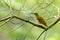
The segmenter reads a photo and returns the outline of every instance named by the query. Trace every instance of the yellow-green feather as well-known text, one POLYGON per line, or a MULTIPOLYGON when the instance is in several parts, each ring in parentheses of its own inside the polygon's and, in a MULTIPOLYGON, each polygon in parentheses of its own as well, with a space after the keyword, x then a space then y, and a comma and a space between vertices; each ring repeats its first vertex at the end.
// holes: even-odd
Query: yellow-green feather
POLYGON ((42 18, 44 17, 39 16, 38 13, 34 13, 34 14, 36 18, 39 22, 39 23, 44 25, 47 26, 47 25, 44 19, 42 18))

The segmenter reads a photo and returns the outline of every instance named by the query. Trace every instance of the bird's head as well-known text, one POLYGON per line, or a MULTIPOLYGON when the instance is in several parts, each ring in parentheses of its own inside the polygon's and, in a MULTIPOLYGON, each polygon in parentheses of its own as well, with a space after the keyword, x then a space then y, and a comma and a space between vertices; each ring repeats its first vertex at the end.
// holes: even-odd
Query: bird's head
POLYGON ((38 13, 32 13, 30 14, 37 15, 38 15, 38 13))

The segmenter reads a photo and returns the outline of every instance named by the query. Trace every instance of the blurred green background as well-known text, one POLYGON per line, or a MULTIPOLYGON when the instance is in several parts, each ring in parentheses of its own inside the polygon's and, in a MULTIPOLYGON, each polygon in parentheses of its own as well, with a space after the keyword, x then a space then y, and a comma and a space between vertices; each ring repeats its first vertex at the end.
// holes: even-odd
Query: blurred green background
MULTIPOLYGON (((58 11, 57 8, 60 8, 60 0, 55 0, 54 2, 53 0, 0 0, 0 19, 6 17, 10 15, 10 8, 7 6, 7 3, 10 6, 12 5, 12 8, 13 8, 13 12, 16 15, 24 19, 31 21, 31 22, 38 23, 36 22, 37 20, 35 19, 34 15, 31 14, 31 13, 37 12, 41 16, 45 19, 45 18, 48 18, 53 16, 56 16, 58 14, 58 11), (10 1, 11 1, 11 4, 10 4, 10 1), (51 3, 50 6, 49 3, 51 3), (53 1, 53 3, 51 3, 53 1), (55 5, 55 6, 52 5, 55 5), (55 7, 55 6, 57 6, 55 7), (56 8, 56 7, 58 7, 56 8), (47 1, 48 1, 48 2, 47 1)), ((35 26, 33 26, 32 24, 26 23, 27 22, 22 21, 15 18, 14 18, 2 26, 0 26, 0 40, 24 40, 24 37, 25 37, 25 40, 35 40, 39 35, 44 30, 35 26), (28 35, 27 32, 31 29, 31 31, 29 32, 28 35), (27 36, 25 37, 25 35, 27 34, 27 36), (34 27, 31 29, 31 27, 34 27)), ((59 22, 50 29, 47 31, 46 38, 45 38, 46 40, 60 40, 60 22, 59 22)), ((55 18, 52 18, 53 19, 45 20, 48 25, 55 20, 55 18)), ((44 36, 45 34, 42 35, 39 40, 44 40, 44 36)), ((6 21, 0 22, 0 25, 6 21)))

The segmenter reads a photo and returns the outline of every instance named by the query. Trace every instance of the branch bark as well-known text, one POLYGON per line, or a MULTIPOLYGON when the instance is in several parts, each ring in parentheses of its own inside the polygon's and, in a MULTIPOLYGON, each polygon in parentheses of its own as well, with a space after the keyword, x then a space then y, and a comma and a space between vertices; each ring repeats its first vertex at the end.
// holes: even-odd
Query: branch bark
POLYGON ((26 20, 23 19, 18 16, 14 15, 14 17, 18 19, 31 24, 40 28, 44 29, 48 28, 47 27, 41 24, 36 24, 30 21, 26 20))

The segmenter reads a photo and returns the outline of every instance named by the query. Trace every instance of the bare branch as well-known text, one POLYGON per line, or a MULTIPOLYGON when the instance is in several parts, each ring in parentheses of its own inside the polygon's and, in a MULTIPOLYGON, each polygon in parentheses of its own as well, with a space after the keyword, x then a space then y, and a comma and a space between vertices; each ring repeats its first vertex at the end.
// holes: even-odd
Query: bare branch
POLYGON ((47 27, 41 24, 36 24, 27 20, 25 20, 21 18, 18 16, 14 15, 14 17, 18 19, 31 24, 40 28, 44 29, 48 28, 47 27))
POLYGON ((25 40, 26 37, 33 27, 34 26, 32 26, 25 35, 24 38, 24 40, 25 40))
POLYGON ((0 19, 0 22, 10 19, 12 16, 11 15, 5 18, 0 19))
POLYGON ((11 4, 11 1, 9 6, 9 4, 8 4, 3 0, 3 1, 8 8, 10 8, 10 11, 12 6, 12 10, 20 11, 21 10, 14 9, 11 4), (10 7, 10 5, 11 5, 11 6, 10 7))
POLYGON ((45 7, 41 9, 43 9, 46 8, 52 4, 55 0, 54 0, 50 3, 47 3, 49 4, 45 7))
POLYGON ((2 26, 12 19, 14 17, 10 17, 6 18, 6 20, 4 19, 1 21, 6 21, 0 25, 0 28, 2 26), (9 19, 8 20, 8 18, 9 18, 9 19))
POLYGON ((38 40, 41 36, 46 30, 43 30, 45 31, 41 31, 43 32, 38 36, 36 40, 38 40))
POLYGON ((57 16, 53 16, 45 19, 48 20, 53 18, 57 18, 55 19, 59 18, 57 16))
POLYGON ((3 0, 3 1, 6 5, 9 9, 11 7, 3 0))
POLYGON ((50 28, 60 21, 60 17, 58 18, 53 22, 49 25, 48 26, 48 30, 50 28))

